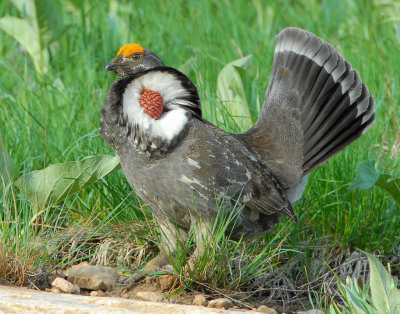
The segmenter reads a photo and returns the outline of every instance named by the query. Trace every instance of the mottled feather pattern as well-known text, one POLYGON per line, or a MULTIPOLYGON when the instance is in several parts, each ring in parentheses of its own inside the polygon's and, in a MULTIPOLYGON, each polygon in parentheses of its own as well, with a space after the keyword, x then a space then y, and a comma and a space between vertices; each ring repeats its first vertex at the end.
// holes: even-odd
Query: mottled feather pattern
MULTIPOLYGON (((136 134, 140 134, 138 138, 145 138, 139 127, 130 131, 128 136, 127 127, 128 123, 120 115, 119 124, 117 119, 112 127, 115 136, 114 141, 118 138, 125 138, 125 144, 120 143, 114 146, 121 159, 122 168, 131 185, 137 193, 154 212, 167 217, 182 227, 189 228, 190 222, 190 214, 193 210, 193 196, 201 216, 211 219, 218 211, 215 196, 220 202, 225 195, 227 200, 232 197, 226 205, 232 209, 242 210, 232 234, 235 239, 244 234, 249 236, 263 233, 271 229, 283 213, 287 214, 294 219, 296 219, 293 209, 282 189, 276 190, 279 184, 252 152, 230 134, 223 131, 209 123, 194 116, 179 141, 171 146, 166 145, 163 154, 158 148, 158 155, 153 155, 148 152, 139 152, 132 140, 136 134), (254 210, 259 213, 254 222, 254 210), (174 187, 171 192, 171 179, 174 183, 174 187), (206 178, 206 181, 199 181, 199 178, 206 178)), ((121 101, 110 96, 108 100, 113 99, 113 103, 108 103, 105 108, 118 108, 121 112, 121 101)), ((114 121, 112 111, 102 109, 103 121, 114 121)), ((104 128, 102 123, 101 133, 104 134, 104 128)), ((121 90, 116 86, 115 91, 121 90)))
MULTIPOLYGON (((245 134, 230 134, 202 119, 200 102, 196 87, 185 75, 174 69, 166 67, 154 67, 120 79, 112 85, 103 107, 100 133, 120 157, 122 168, 131 186, 160 221, 167 218, 183 229, 190 229, 191 219, 209 222, 217 215, 219 209, 218 202, 225 201, 226 210, 239 213, 231 234, 233 238, 248 237, 262 234, 271 229, 283 214, 297 221, 292 205, 303 193, 307 180, 307 174, 355 140, 374 123, 374 101, 358 73, 332 46, 309 32, 289 27, 278 34, 273 64, 263 107, 257 123, 245 134), (148 116, 139 105, 140 92, 144 87, 159 92, 164 102, 164 111, 158 121, 148 116)), ((144 58, 141 67, 148 66, 144 58)), ((139 69, 127 69, 128 73, 139 69)))

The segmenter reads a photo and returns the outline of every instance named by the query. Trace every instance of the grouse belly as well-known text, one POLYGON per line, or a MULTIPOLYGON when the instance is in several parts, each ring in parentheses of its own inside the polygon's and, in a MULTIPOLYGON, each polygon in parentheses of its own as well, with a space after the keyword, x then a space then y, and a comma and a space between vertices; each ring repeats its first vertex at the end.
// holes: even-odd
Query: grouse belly
POLYGON ((262 234, 271 229, 275 223, 279 221, 281 213, 273 210, 268 210, 270 204, 259 202, 269 195, 263 195, 265 187, 268 187, 270 178, 266 178, 267 170, 243 144, 229 134, 222 131, 211 125, 206 125, 194 122, 190 127, 185 137, 172 149, 162 157, 152 157, 138 150, 130 148, 119 152, 123 171, 130 184, 136 193, 153 212, 158 219, 168 218, 180 226, 189 229, 191 224, 191 218, 211 221, 222 211, 225 216, 231 216, 232 221, 229 228, 233 238, 239 238, 243 235, 247 237, 262 234), (266 208, 257 208, 261 206, 266 208))

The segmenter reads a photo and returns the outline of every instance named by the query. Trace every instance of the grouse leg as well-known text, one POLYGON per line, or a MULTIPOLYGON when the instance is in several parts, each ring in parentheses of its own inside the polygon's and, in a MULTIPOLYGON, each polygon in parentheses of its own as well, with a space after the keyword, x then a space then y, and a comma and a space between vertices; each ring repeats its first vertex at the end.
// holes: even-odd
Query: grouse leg
POLYGON ((149 261, 140 271, 135 273, 126 279, 125 282, 127 285, 127 290, 129 290, 138 282, 144 279, 148 272, 154 272, 161 269, 165 265, 169 264, 170 260, 170 256, 174 254, 177 248, 178 241, 182 241, 182 240, 187 238, 187 233, 182 229, 177 226, 167 218, 162 217, 166 219, 157 219, 159 225, 161 230, 161 243, 159 248, 160 250, 159 254, 149 261))
POLYGON ((195 236, 196 242, 196 247, 192 255, 188 258, 186 267, 185 268, 185 273, 188 274, 192 273, 196 269, 197 265, 197 261, 199 257, 202 257, 205 253, 206 246, 210 243, 210 238, 211 234, 209 226, 211 224, 200 218, 194 225, 195 236))

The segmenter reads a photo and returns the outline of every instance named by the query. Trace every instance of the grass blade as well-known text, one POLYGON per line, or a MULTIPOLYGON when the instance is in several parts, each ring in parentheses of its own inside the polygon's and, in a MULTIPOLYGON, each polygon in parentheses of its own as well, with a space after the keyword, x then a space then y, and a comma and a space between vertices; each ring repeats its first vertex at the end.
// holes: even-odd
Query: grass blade
MULTIPOLYGON (((253 56, 250 55, 233 61, 224 66, 218 76, 217 85, 217 94, 225 109, 230 114, 233 121, 241 130, 248 130, 252 125, 252 121, 241 77, 236 67, 245 69, 253 56)), ((219 120, 223 121, 223 115, 220 114, 218 118, 219 120)))

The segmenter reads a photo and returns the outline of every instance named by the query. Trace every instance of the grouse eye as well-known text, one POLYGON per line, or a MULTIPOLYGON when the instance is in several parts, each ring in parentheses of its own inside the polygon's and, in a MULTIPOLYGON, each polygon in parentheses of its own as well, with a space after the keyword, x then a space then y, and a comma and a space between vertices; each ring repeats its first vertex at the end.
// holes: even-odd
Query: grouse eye
POLYGON ((142 58, 142 54, 140 53, 135 53, 130 57, 135 61, 137 61, 141 59, 142 58))

